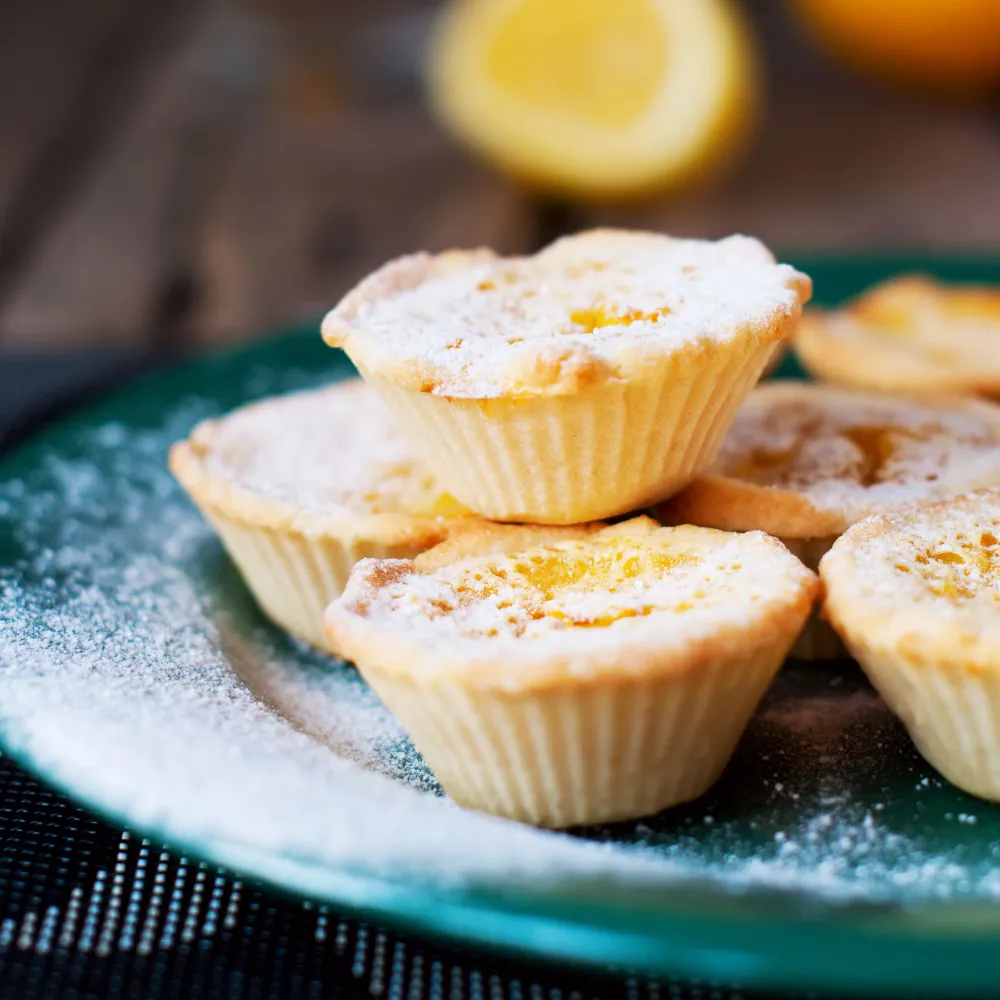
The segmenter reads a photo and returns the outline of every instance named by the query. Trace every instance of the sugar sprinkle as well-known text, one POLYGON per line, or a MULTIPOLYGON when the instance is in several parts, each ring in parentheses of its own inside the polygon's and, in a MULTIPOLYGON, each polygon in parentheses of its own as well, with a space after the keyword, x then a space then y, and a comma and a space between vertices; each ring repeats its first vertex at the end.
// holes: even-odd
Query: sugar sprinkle
MULTIPOLYGON (((533 892, 567 879, 655 885, 700 878, 736 890, 759 886, 799 890, 833 899, 906 900, 1000 896, 991 844, 998 841, 996 810, 961 796, 932 775, 877 697, 853 677, 824 679, 813 670, 786 670, 718 787, 698 803, 635 823, 565 834, 547 833, 461 810, 444 796, 398 726, 351 669, 290 642, 262 621, 211 533, 164 469, 166 447, 214 410, 209 400, 185 398, 156 426, 139 431, 109 420, 62 435, 64 452, 39 448, 17 478, 0 479, 0 540, 9 537, 13 548, 0 567, 0 716, 8 748, 84 800, 168 840, 226 846, 228 857, 274 857, 446 887, 494 883, 533 892), (901 768, 909 796, 925 804, 927 817, 952 813, 948 836, 909 833, 913 806, 890 777, 901 768)), ((270 391, 266 378, 246 383, 270 391)))

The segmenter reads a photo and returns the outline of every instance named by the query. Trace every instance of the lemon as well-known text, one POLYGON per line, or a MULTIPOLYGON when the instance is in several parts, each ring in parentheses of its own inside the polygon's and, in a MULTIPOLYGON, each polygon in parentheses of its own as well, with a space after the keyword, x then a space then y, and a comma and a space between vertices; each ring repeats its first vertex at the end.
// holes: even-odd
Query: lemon
POLYGON ((1000 86, 1000 0, 825 0, 795 0, 794 7, 817 37, 848 62, 876 76, 896 82, 946 94, 987 96, 1000 86))
POLYGON ((742 144, 752 127, 757 96, 756 51, 744 20, 729 0, 452 0, 443 9, 431 42, 428 76, 430 99, 440 118, 468 146, 501 169, 534 186, 567 195, 600 198, 618 198, 672 189, 718 170, 742 144))

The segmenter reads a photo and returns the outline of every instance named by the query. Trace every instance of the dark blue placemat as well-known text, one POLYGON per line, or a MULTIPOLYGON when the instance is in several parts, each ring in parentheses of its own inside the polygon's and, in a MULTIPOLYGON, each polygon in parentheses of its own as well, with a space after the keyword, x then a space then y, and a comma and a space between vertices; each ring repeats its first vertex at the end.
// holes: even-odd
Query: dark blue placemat
MULTIPOLYGON (((506 961, 503 957, 448 948, 341 917, 327 908, 280 897, 125 832, 115 830, 53 793, 4 757, 0 759, 0 998, 176 998, 186 1000, 293 1000, 333 996, 384 997, 388 1000, 557 1000, 577 998, 654 998, 671 990, 608 975, 604 978, 506 961)), ((708 989, 696 995, 722 997, 720 992, 708 989)))

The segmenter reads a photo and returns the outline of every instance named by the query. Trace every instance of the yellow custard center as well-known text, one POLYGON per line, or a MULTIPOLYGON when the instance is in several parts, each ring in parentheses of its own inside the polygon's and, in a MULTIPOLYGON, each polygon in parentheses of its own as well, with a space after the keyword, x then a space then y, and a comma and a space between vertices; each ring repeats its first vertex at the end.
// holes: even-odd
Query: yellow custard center
MULTIPOLYGON (((664 603, 646 591, 679 570, 695 566, 699 560, 692 554, 620 539, 610 544, 578 543, 572 545, 537 549, 520 557, 502 557, 478 565, 452 582, 453 601, 442 599, 434 602, 434 614, 446 614, 458 608, 489 601, 500 613, 508 613, 507 627, 520 635, 529 624, 546 618, 570 628, 603 628, 625 619, 644 617, 658 610, 687 611, 694 605, 687 600, 664 603), (600 607, 595 606, 594 597, 599 599, 600 607)), ((698 589, 691 597, 706 596, 703 589, 698 589)))
POLYGON ((509 580, 513 586, 541 594, 545 600, 551 600, 559 596, 561 592, 576 589, 592 591, 602 589, 613 593, 623 584, 643 576, 659 577, 680 566, 693 561, 691 556, 663 551, 619 549, 615 551, 601 551, 585 555, 555 550, 515 562, 509 580))
POLYGON ((573 324, 582 328, 584 332, 591 333, 597 329, 613 326, 628 326, 637 322, 657 322, 670 314, 670 308, 664 307, 650 311, 645 311, 636 309, 616 310, 601 305, 572 311, 569 317, 573 324))
POLYGON ((918 431, 881 425, 860 425, 848 428, 840 433, 851 442, 861 455, 861 462, 855 473, 857 481, 863 486, 869 487, 883 481, 886 466, 898 456, 901 442, 905 440, 916 442, 923 442, 942 432, 940 427, 924 429, 918 431))
POLYGON ((956 535, 950 544, 918 549, 914 556, 912 565, 902 561, 895 563, 896 570, 905 574, 915 573, 934 595, 958 604, 982 597, 995 601, 1000 600, 1000 541, 992 531, 985 531, 972 538, 964 534, 956 535))

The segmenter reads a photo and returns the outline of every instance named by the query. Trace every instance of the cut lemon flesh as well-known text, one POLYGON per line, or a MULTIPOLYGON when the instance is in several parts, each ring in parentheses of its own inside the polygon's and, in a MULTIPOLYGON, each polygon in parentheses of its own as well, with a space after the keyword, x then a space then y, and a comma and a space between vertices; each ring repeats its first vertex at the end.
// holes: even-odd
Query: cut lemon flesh
POLYGON ((428 77, 431 100, 441 119, 464 142, 500 168, 533 185, 571 194, 615 197, 666 189, 715 171, 741 143, 752 123, 757 91, 754 50, 743 20, 727 0, 452 0, 443 11, 432 42, 428 77))
POLYGON ((523 104, 609 128, 628 127, 653 103, 665 74, 667 50, 657 11, 649 0, 625 0, 611 5, 605 0, 575 0, 573 15, 567 18, 564 5, 547 0, 524 0, 514 6, 486 48, 486 72, 496 87, 523 104), (613 77, 615 86, 606 86, 607 77, 613 77))

